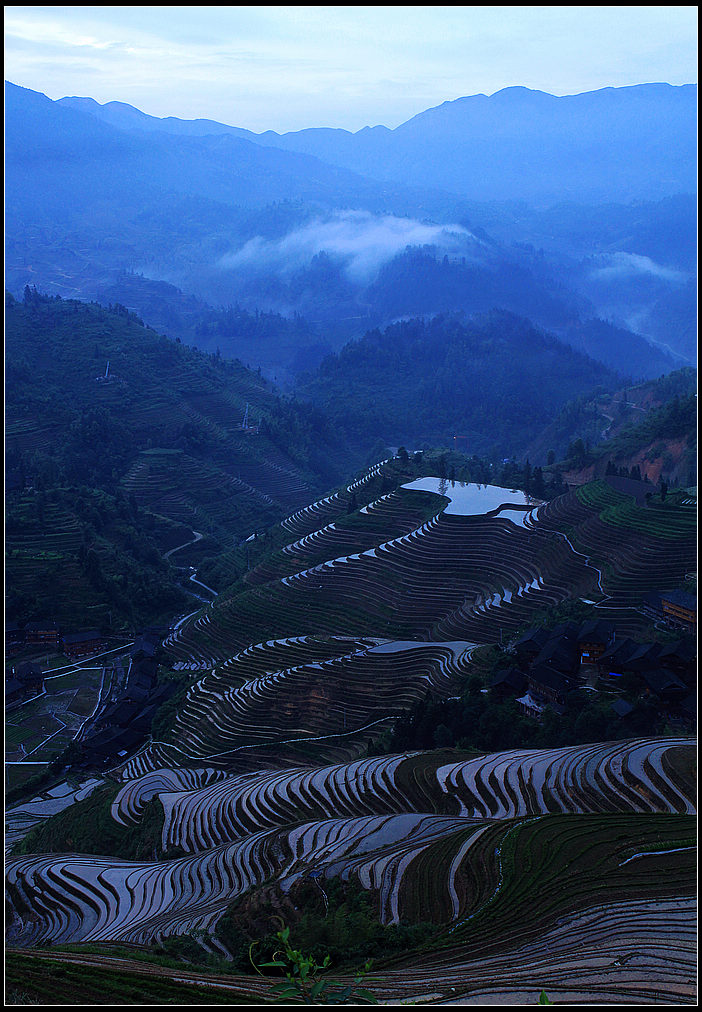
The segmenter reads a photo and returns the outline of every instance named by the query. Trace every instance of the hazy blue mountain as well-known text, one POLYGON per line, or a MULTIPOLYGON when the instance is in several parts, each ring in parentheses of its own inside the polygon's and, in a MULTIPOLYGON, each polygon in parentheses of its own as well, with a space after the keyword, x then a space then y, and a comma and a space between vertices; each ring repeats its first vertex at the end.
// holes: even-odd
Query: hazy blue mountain
MULTIPOLYGON (((539 202, 574 200, 584 203, 659 199, 667 195, 696 192, 696 143, 697 85, 646 84, 621 88, 607 88, 575 95, 557 96, 521 87, 506 88, 490 96, 482 94, 459 98, 423 112, 392 130, 382 126, 368 127, 354 133, 341 129, 315 128, 281 134, 271 131, 258 134, 206 120, 187 121, 149 117, 119 103, 89 104, 89 110, 95 117, 123 128, 170 132, 174 134, 233 134, 263 145, 303 153, 366 176, 418 186, 441 188, 473 200, 523 200, 539 202)), ((87 99, 62 99, 73 107, 86 108, 87 99)))
POLYGON ((677 192, 696 192, 696 85, 675 87, 659 83, 625 88, 609 88, 577 95, 558 97, 524 88, 507 88, 491 96, 479 95, 457 99, 426 111, 391 131, 383 128, 366 129, 350 136, 341 131, 316 130, 284 135, 281 140, 265 135, 259 140, 311 154, 370 176, 417 185, 433 185, 476 200, 521 199, 538 203, 574 200, 584 203, 657 199, 677 192))
POLYGON ((684 119, 696 89, 652 85, 561 98, 517 88, 443 104, 392 130, 378 127, 357 132, 313 130, 282 136, 270 132, 258 135, 209 120, 157 119, 123 103, 74 98, 54 102, 38 93, 6 84, 6 287, 18 296, 27 284, 66 297, 124 303, 155 323, 211 349, 213 336, 222 350, 287 381, 299 370, 313 367, 325 352, 403 316, 459 310, 471 313, 505 309, 528 318, 622 372, 630 361, 642 375, 657 375, 694 358, 695 196, 680 195, 616 205, 617 179, 627 174, 629 193, 639 193, 643 171, 651 184, 669 159, 658 196, 683 178, 695 127, 684 119), (182 295, 214 307, 236 306, 281 317, 280 335, 251 343, 247 333, 210 333, 183 309, 182 295), (525 185, 502 181, 510 201, 480 201, 470 179, 500 181, 496 160, 512 166, 525 185), (584 165, 613 187, 605 205, 563 202, 573 185, 581 202, 589 194, 584 165), (559 178, 558 204, 528 204, 528 188, 544 185, 559 178), (453 182, 436 174, 463 172, 463 195, 436 189, 453 182), (151 285, 125 285, 126 273, 172 286, 157 291, 151 285), (289 328, 282 318, 304 315, 309 325, 289 328), (431 189, 421 175, 423 160, 432 164, 431 189), (657 131, 657 154, 640 154, 657 131), (379 182, 389 165, 398 182, 379 182), (539 142, 542 157, 524 154, 539 142))
POLYGON ((76 108, 59 104, 38 93, 6 83, 5 93, 6 203, 8 214, 32 213, 31 221, 81 220, 88 207, 92 214, 97 203, 104 214, 120 218, 126 210, 140 209, 171 194, 188 195, 228 205, 260 206, 278 200, 310 200, 342 205, 350 199, 374 202, 382 206, 383 193, 378 184, 304 154, 271 150, 231 134, 188 136, 120 129, 76 108))
POLYGON ((145 113, 126 103, 115 101, 102 104, 91 98, 71 96, 62 98, 56 101, 57 105, 88 114, 116 128, 149 131, 156 131, 187 136, 204 136, 216 134, 230 134, 252 140, 256 139, 256 134, 242 128, 233 127, 210 119, 185 120, 174 117, 158 118, 145 113))

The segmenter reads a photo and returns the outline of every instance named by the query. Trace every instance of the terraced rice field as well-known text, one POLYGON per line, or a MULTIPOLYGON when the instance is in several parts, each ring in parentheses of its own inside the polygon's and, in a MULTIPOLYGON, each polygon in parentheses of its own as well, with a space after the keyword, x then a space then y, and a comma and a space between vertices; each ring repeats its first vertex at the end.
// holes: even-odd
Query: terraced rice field
MULTIPOLYGON (((611 524, 608 509, 632 518, 603 488, 520 509, 519 522, 506 510, 479 517, 445 511, 446 499, 410 490, 370 495, 375 475, 289 516, 281 525, 290 542, 253 571, 244 590, 193 615, 165 642, 174 665, 194 673, 171 732, 114 768, 108 775, 119 784, 110 817, 136 833, 155 801, 163 815, 161 851, 175 856, 141 861, 72 853, 11 856, 7 863, 9 940, 15 946, 118 942, 141 946, 166 937, 202 932, 216 940, 218 923, 232 904, 265 888, 285 894, 312 876, 323 893, 325 880, 340 877, 372 893, 383 924, 429 921, 437 928, 430 945, 380 962, 368 984, 381 1001, 450 1004, 534 1004, 543 988, 554 1001, 578 1003, 694 1003, 696 866, 694 740, 687 737, 644 738, 547 749, 520 749, 477 756, 452 750, 373 757, 366 753, 378 733, 427 694, 448 699, 463 685, 474 647, 520 627, 535 613, 581 592, 595 595, 603 607, 628 609, 637 597, 627 574, 640 570, 642 584, 654 579, 662 536, 645 526, 611 524), (365 504, 350 523, 346 509, 353 493, 365 504)), ((666 527, 670 577, 690 568, 688 531, 666 527)))
POLYGON ((314 637, 293 637, 258 645, 236 655, 191 685, 172 734, 166 742, 155 742, 133 761, 143 769, 157 768, 165 762, 208 762, 225 769, 258 768, 261 764, 292 765, 311 758, 343 759, 360 755, 379 730, 407 711, 430 690, 446 697, 456 690, 468 663, 471 647, 468 642, 426 643, 314 637))
MULTIPOLYGON (((668 850, 688 854, 693 801, 668 774, 661 758, 669 748, 694 748, 689 740, 646 740, 580 748, 499 754, 439 766, 431 755, 395 756, 324 768, 312 767, 281 774, 225 775, 215 769, 163 769, 125 782, 113 805, 113 817, 126 826, 139 821, 145 802, 159 796, 164 809, 163 843, 188 851, 184 858, 155 862, 49 854, 10 859, 7 867, 10 898, 15 910, 10 936, 19 944, 119 940, 140 944, 165 935, 212 929, 233 898, 274 878, 284 891, 312 870, 325 876, 351 877, 378 894, 382 919, 390 923, 422 911, 440 923, 453 923, 456 931, 471 935, 470 919, 502 908, 508 858, 529 877, 535 869, 517 853, 515 840, 558 829, 566 843, 550 844, 547 859, 539 843, 528 843, 540 862, 565 862, 565 850, 582 848, 582 827, 622 827, 655 824, 664 834, 674 827, 681 846, 646 849, 618 834, 616 875, 634 877, 640 862, 656 863, 668 850)), ((603 847, 600 860, 613 864, 612 854, 603 847)))
MULTIPOLYGON (((677 586, 694 565, 696 550, 694 518, 683 510, 644 510, 602 481, 533 508, 510 508, 508 489, 502 509, 474 517, 446 508, 446 498, 401 489, 369 502, 350 522, 345 511, 353 486, 301 510, 283 522, 283 528, 294 540, 248 575, 245 588, 232 596, 221 595, 213 607, 180 629, 178 637, 168 645, 176 663, 191 659, 205 668, 226 659, 231 650, 265 638, 316 634, 491 643, 524 627, 545 610, 575 596, 595 597, 602 618, 615 618, 627 634, 642 627, 640 605, 647 591, 677 586), (422 504, 409 496, 425 496, 422 504)), ((359 493, 372 477, 357 482, 359 493)))

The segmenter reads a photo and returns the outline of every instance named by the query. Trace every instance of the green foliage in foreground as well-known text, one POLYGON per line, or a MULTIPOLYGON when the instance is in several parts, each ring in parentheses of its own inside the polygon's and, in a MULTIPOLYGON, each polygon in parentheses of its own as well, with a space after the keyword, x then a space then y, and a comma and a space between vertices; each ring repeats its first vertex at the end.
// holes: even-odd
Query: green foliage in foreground
POLYGON ((286 896, 255 890, 237 899, 218 922, 216 934, 232 955, 237 969, 244 973, 249 967, 249 950, 252 943, 257 944, 261 959, 271 960, 279 945, 278 933, 271 928, 279 922, 281 908, 287 923, 291 925, 297 946, 321 966, 327 957, 336 969, 355 970, 371 959, 375 960, 393 956, 424 946, 437 932, 436 926, 428 923, 381 925, 375 906, 373 895, 356 884, 336 878, 318 880, 307 878, 295 884, 286 896))
POLYGON ((281 970, 286 979, 283 983, 273 985, 272 990, 274 1003, 335 1004, 378 1004, 370 991, 359 986, 370 968, 370 963, 367 963, 363 970, 350 985, 343 985, 326 979, 323 975, 332 962, 328 953, 320 965, 313 957, 304 955, 300 950, 293 949, 290 940, 290 927, 283 927, 276 935, 281 947, 275 954, 274 959, 257 967, 253 959, 251 961, 256 969, 273 968, 281 970))
POLYGON ((465 945, 464 954, 479 957, 537 936, 554 925, 558 919, 601 904, 695 894, 696 872, 696 828, 694 815, 609 814, 605 815, 552 815, 516 820, 506 825, 498 848, 502 877, 500 889, 468 919, 451 928, 445 936, 445 946, 465 945))

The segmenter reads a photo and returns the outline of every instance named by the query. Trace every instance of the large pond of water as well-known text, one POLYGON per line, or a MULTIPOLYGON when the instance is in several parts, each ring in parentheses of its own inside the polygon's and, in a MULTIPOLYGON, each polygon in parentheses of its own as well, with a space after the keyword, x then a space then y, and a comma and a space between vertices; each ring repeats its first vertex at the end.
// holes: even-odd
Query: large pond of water
POLYGON ((478 516, 493 512, 504 506, 498 514, 523 527, 524 516, 539 504, 539 500, 534 499, 521 490, 483 484, 454 482, 436 477, 424 477, 402 486, 406 489, 432 492, 449 498, 450 502, 443 512, 448 514, 470 516, 478 516))

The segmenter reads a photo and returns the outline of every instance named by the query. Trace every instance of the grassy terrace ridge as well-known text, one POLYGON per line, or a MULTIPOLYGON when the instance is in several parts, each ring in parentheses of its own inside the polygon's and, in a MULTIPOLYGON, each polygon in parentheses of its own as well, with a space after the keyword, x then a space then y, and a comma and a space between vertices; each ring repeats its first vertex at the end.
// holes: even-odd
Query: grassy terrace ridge
POLYGON ((91 854, 110 854, 116 857, 128 859, 149 859, 160 852, 164 810, 159 800, 155 799, 146 805, 143 818, 138 828, 121 826, 111 817, 111 805, 118 792, 117 785, 107 785, 96 790, 86 799, 75 804, 32 829, 24 838, 17 843, 13 851, 15 855, 37 853, 62 853, 77 852, 91 854))
POLYGON ((680 501, 684 496, 678 493, 670 494, 662 503, 659 495, 653 496, 654 489, 651 485, 651 503, 646 507, 640 507, 634 502, 633 497, 614 489, 604 480, 598 479, 578 488, 575 494, 582 504, 597 511, 604 522, 612 526, 634 530, 642 534, 673 541, 696 536, 696 515, 694 510, 682 508, 680 501))
POLYGON ((250 641, 316 633, 489 642, 527 625, 531 618, 573 596, 596 594, 599 576, 616 609, 636 609, 642 595, 661 579, 674 587, 693 566, 695 512, 664 503, 642 508, 601 480, 548 502, 524 529, 490 517, 467 517, 447 515, 432 495, 422 503, 404 498, 407 491, 398 487, 413 476, 394 461, 357 497, 364 510, 348 511, 348 497, 334 496, 324 501, 324 511, 308 507, 308 519, 298 515, 297 538, 277 527, 239 551, 238 581, 230 585, 201 617, 192 621, 172 650, 177 661, 191 653, 198 659, 222 659, 250 641), (663 541, 672 548, 662 561, 648 540, 663 541), (438 515, 439 523, 423 528, 421 519, 438 515), (613 520, 626 532, 626 538, 616 535, 613 520), (407 538, 416 520, 417 537, 407 538))
MULTIPOLYGON (((467 995, 479 982, 481 961, 500 960, 514 977, 525 969, 519 965, 519 948, 539 945, 540 939, 568 921, 575 951, 589 951, 590 944, 607 947, 611 959, 630 949, 616 949, 625 942, 597 936, 598 914, 626 905, 647 904, 655 911, 658 904, 696 894, 696 830, 694 816, 604 815, 550 815, 489 825, 456 867, 455 856, 471 833, 464 830, 434 842, 413 858, 403 878, 401 892, 412 920, 434 921, 435 929, 418 936, 400 952, 377 952, 369 987, 386 997, 396 996, 403 971, 411 978, 435 979, 437 987, 458 983, 467 995), (474 961, 474 973, 461 976, 451 967, 474 961), (448 925, 458 900, 459 919, 448 925), (451 868, 454 893, 447 889, 451 868)), ((209 979, 227 988, 234 1001, 248 994, 260 1001, 271 981, 236 976, 246 971, 245 961, 232 964, 206 955, 193 940, 185 938, 178 944, 134 948, 120 944, 75 945, 47 951, 9 950, 5 973, 12 1004, 45 996, 50 967, 59 963, 54 1003, 70 1003, 83 994, 90 1001, 92 983, 103 980, 105 1000, 98 998, 92 1003, 106 1004, 137 997, 133 990, 143 975, 145 999, 159 1005, 178 1001, 172 988, 202 975, 201 986, 209 979), (64 981, 75 988, 73 999, 62 991, 64 981), (146 986, 149 981, 162 982, 161 991, 146 986), (92 981, 85 970, 95 967, 92 981), (178 962, 187 952, 187 964, 178 962)), ((265 883, 243 897, 243 911, 257 909, 256 895, 260 892, 259 914, 284 909, 291 918, 292 940, 307 939, 307 948, 328 929, 304 916, 305 903, 296 915, 291 905, 278 906, 269 884, 265 883)), ((664 921, 655 929, 655 920, 631 926, 639 972, 646 974, 648 952, 660 945, 666 929, 664 921)), ((228 943, 245 941, 228 930, 221 933, 228 943)), ((666 977, 650 980, 666 994, 666 977)), ((550 956, 553 971, 557 974, 560 952, 550 956)), ((616 976, 607 975, 607 984, 617 994, 616 976)), ((193 990, 193 1002, 197 1004, 204 995, 193 990)), ((261 925, 273 921, 259 917, 261 925)))
POLYGON ((408 534, 441 512, 448 500, 430 492, 419 492, 398 487, 391 495, 393 502, 392 508, 342 514, 315 533, 283 547, 278 553, 271 555, 259 569, 244 577, 247 583, 266 582, 312 568, 334 557, 339 558, 366 551, 383 543, 408 534))
POLYGON ((486 874, 485 862, 492 865, 495 848, 499 856, 500 886, 487 900, 479 893, 460 919, 432 943, 432 948, 443 949, 460 946, 463 956, 487 956, 518 945, 525 938, 534 938, 561 917, 574 915, 589 908, 630 899, 696 895, 696 816, 624 814, 603 815, 551 815, 508 821, 494 828, 478 847, 469 849, 458 874, 467 881, 486 874))
MULTIPOLYGON (((300 528, 297 534, 279 524, 263 530, 257 525, 259 536, 206 562, 199 570, 200 579, 222 592, 216 607, 254 585, 276 580, 305 568, 309 568, 328 560, 331 554, 324 546, 330 543, 324 540, 310 547, 303 563, 285 549, 333 524, 337 527, 338 551, 334 548, 330 557, 338 557, 371 548, 384 541, 408 532, 416 526, 440 512, 447 503, 446 499, 434 493, 400 488, 418 477, 434 474, 441 466, 441 459, 464 461, 463 455, 433 451, 419 454, 419 459, 411 458, 405 463, 395 458, 361 472, 361 477, 348 486, 335 487, 326 497, 320 519, 311 503, 295 515, 300 528), (364 508, 392 492, 398 504, 394 516, 364 512, 364 508), (351 550, 344 551, 344 544, 351 550)), ((481 473, 480 481, 487 477, 481 473)))

